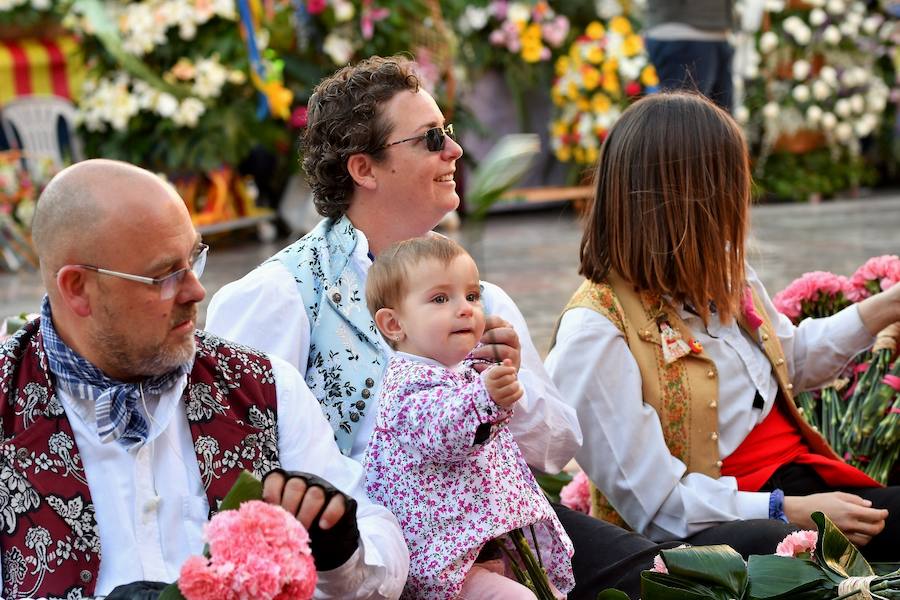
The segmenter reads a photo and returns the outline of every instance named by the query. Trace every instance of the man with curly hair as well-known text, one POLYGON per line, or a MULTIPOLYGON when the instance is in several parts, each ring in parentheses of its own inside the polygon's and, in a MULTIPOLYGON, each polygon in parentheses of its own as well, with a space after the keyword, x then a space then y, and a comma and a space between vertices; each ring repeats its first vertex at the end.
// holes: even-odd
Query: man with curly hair
POLYGON ((2 597, 9 599, 106 597, 135 599, 177 578, 183 561, 204 551, 203 526, 244 469, 264 479, 263 498, 288 510, 309 530, 312 554, 318 571, 317 597, 344 598, 393 597, 401 592, 408 566, 408 552, 395 517, 366 498, 361 466, 338 451, 330 428, 299 373, 286 362, 195 329, 197 306, 206 293, 199 281, 208 251, 194 228, 184 202, 170 185, 148 171, 117 161, 89 159, 57 174, 41 194, 32 227, 46 293, 40 316, 0 347, 0 546, 2 553, 2 597))
MULTIPOLYGON (((364 301, 366 274, 380 252, 396 242, 425 235, 459 203, 455 179, 456 165, 463 152, 433 97, 419 85, 412 62, 400 57, 373 57, 344 68, 320 82, 309 101, 308 126, 302 142, 303 166, 313 191, 315 206, 324 219, 314 230, 214 296, 208 310, 207 329, 282 357, 306 374, 306 380, 332 427, 341 451, 360 460, 373 433, 383 370, 394 352, 378 332, 364 301)), ((575 414, 562 400, 546 373, 522 315, 510 297, 497 286, 482 281, 482 301, 486 318, 485 335, 473 355, 487 364, 510 359, 525 390, 509 426, 528 464, 541 472, 556 473, 572 458, 583 440, 575 414)), ((559 517, 577 548, 573 562, 577 586, 568 598, 595 598, 599 590, 616 586, 637 595, 639 570, 648 567, 660 547, 649 540, 558 506, 559 517)))

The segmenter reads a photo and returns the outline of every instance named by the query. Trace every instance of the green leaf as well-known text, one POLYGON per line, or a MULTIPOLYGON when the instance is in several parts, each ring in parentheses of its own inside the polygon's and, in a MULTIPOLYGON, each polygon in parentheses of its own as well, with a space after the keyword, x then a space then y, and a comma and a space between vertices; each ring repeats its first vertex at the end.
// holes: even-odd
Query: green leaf
POLYGON ((733 597, 737 598, 741 597, 747 584, 747 566, 740 554, 727 545, 713 545, 665 550, 661 552, 662 558, 668 570, 670 575, 682 577, 701 583, 706 583, 721 587, 730 592, 733 597))
POLYGON ((819 566, 809 560, 773 555, 754 555, 749 558, 748 567, 750 599, 757 600, 776 598, 795 598, 797 593, 814 588, 833 588, 832 582, 819 566))
POLYGON ((491 205, 507 190, 522 178, 531 166, 540 149, 539 137, 534 134, 513 134, 502 137, 480 163, 473 173, 466 191, 466 200, 469 206, 473 206, 472 215, 477 218, 485 216, 491 205))
POLYGON ((169 585, 162 591, 157 600, 186 600, 180 591, 178 587, 177 582, 169 585))
POLYGON ((697 582, 681 578, 676 576, 649 571, 644 571, 641 575, 641 600, 735 600, 735 595, 721 587, 704 585, 697 582))
POLYGON ((618 590, 614 589, 607 589, 600 592, 595 600, 629 600, 628 595, 618 590))
POLYGON ((849 577, 863 577, 875 575, 872 568, 855 546, 849 541, 835 524, 825 515, 817 510, 811 517, 818 527, 818 539, 815 553, 818 563, 823 566, 827 573, 831 573, 831 579, 838 582, 849 577))
POLYGON ((238 477, 231 489, 222 501, 219 508, 220 511, 237 509, 243 502, 262 499, 262 482, 251 473, 244 469, 238 477))

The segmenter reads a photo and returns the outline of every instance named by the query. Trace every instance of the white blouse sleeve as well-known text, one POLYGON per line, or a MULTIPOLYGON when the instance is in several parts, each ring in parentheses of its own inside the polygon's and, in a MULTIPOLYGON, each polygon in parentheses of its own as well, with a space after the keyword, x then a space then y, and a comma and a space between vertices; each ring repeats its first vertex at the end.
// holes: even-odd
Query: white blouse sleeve
POLYGON ((318 403, 297 371, 285 362, 275 357, 271 357, 278 395, 278 442, 281 465, 286 470, 304 471, 318 475, 358 502, 357 517, 361 540, 360 548, 346 563, 335 569, 319 573, 315 598, 398 598, 403 588, 409 571, 409 555, 398 521, 387 509, 370 501, 365 491, 365 472, 359 463, 342 455, 335 444, 333 431, 321 411, 318 403))
POLYGON ((543 472, 554 474, 562 470, 575 455, 582 443, 582 435, 575 410, 564 402, 544 366, 531 338, 525 319, 511 298, 500 287, 483 281, 485 313, 497 315, 509 322, 518 335, 521 348, 521 364, 518 376, 524 390, 524 395, 516 404, 509 428, 519 446, 528 465, 543 472))
POLYGON ((207 311, 206 330, 219 336, 257 349, 284 359, 302 373, 306 372, 310 337, 310 326, 304 306, 304 301, 292 276, 280 262, 272 261, 255 269, 242 278, 223 287, 212 298, 207 311))
POLYGON ((628 524, 638 532, 658 541, 685 538, 716 524, 739 519, 768 518, 769 493, 742 492, 737 490, 735 478, 729 477, 713 478, 698 473, 686 474, 686 465, 668 452, 657 412, 642 401, 642 381, 639 369, 621 333, 607 318, 587 308, 576 308, 566 312, 562 318, 555 347, 546 359, 547 369, 565 401, 575 408, 584 434, 584 443, 576 459, 591 480, 601 489, 628 524))
POLYGON ((762 300, 768 315, 782 344, 792 381, 796 390, 815 389, 831 383, 855 355, 873 346, 874 338, 862 324, 857 305, 852 305, 830 317, 805 320, 795 327, 788 318, 777 311, 768 294, 753 269, 748 266, 747 271, 748 280, 762 300))

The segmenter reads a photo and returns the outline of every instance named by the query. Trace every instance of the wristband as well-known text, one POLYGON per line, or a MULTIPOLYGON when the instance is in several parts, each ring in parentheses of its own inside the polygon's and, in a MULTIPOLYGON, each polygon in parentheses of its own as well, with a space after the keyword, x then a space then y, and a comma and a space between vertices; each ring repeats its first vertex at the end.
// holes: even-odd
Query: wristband
POLYGON ((786 523, 789 522, 784 511, 784 492, 780 489, 775 489, 770 493, 769 504, 769 519, 779 520, 786 523))

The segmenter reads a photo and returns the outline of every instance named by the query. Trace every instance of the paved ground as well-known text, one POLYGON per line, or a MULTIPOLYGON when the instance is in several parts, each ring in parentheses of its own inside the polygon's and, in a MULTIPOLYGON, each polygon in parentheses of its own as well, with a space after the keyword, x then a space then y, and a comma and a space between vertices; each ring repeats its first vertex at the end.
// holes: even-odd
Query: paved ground
MULTIPOLYGON (((828 270, 849 276, 869 256, 900 253, 900 190, 859 199, 840 200, 816 205, 785 204, 760 206, 753 209, 750 261, 773 294, 799 275, 810 270, 828 270)), ((535 212, 493 215, 485 223, 467 223, 454 235, 469 249, 480 266, 482 277, 501 286, 516 300, 525 316, 538 349, 545 354, 560 309, 580 282, 577 265, 581 226, 570 208, 558 207, 535 212)), ((262 244, 248 237, 212 240, 212 250, 203 282, 208 291, 207 299, 224 284, 241 276, 291 240, 283 239, 270 244, 262 244)), ((35 273, 0 274, 0 315, 36 310, 42 294, 40 280, 35 273)), ((200 315, 205 315, 205 301, 200 315)))

